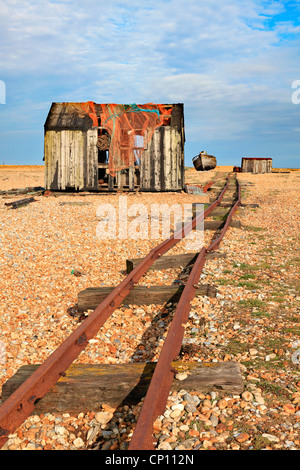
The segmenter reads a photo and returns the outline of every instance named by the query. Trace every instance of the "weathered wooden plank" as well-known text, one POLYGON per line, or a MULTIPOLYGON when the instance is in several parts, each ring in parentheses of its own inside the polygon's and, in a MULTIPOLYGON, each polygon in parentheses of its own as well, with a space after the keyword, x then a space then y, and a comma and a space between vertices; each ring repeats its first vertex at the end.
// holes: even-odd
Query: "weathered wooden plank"
POLYGON ((51 185, 53 185, 53 189, 61 189, 60 186, 60 174, 61 170, 60 163, 60 158, 61 138, 61 134, 57 132, 53 132, 52 137, 53 146, 52 147, 52 172, 51 185))
POLYGON ((133 163, 129 168, 129 180, 128 182, 129 186, 129 190, 132 191, 134 190, 134 178, 135 168, 133 163))
MULTIPOLYGON (((235 198, 223 198, 218 207, 226 207, 233 206, 236 200, 235 198)), ((211 197, 209 201, 211 203, 215 202, 216 198, 215 197, 211 197)))
POLYGON ((49 137, 50 133, 45 133, 44 140, 44 160, 45 170, 44 179, 45 189, 49 189, 50 187, 50 182, 49 184, 50 178, 50 152, 49 137))
POLYGON ((57 189, 65 190, 67 186, 71 186, 71 180, 70 182, 71 176, 70 174, 71 170, 71 166, 68 149, 68 138, 67 131, 62 131, 60 132, 61 140, 61 145, 60 152, 59 156, 60 162, 64 162, 65 170, 65 177, 64 181, 61 180, 59 186, 58 184, 57 189))
POLYGON ((151 138, 146 149, 144 151, 141 157, 140 162, 140 186, 141 190, 146 190, 146 191, 151 189, 151 175, 154 176, 152 167, 154 147, 155 145, 156 134, 159 133, 159 129, 156 129, 151 138))
MULTIPOLYGON (((204 230, 217 230, 223 227, 225 223, 225 221, 223 220, 215 220, 209 221, 205 220, 204 223, 204 230)), ((239 228, 243 227, 240 220, 231 220, 229 224, 230 227, 239 228)))
POLYGON ((58 185, 58 189, 65 190, 66 188, 68 176, 69 166, 69 162, 67 153, 65 150, 65 143, 66 139, 65 136, 65 132, 61 132, 63 133, 60 133, 60 150, 59 148, 60 154, 60 180, 58 185))
MULTIPOLYGON (((149 287, 145 286, 135 286, 125 299, 124 298, 123 304, 136 305, 150 305, 155 304, 162 305, 166 302, 177 302, 179 299, 184 287, 183 285, 173 285, 171 286, 153 286, 149 287)), ((113 291, 114 287, 95 287, 93 288, 88 288, 78 293, 78 311, 82 312, 90 309, 94 309, 113 291)), ((211 297, 215 297, 217 292, 216 286, 206 285, 199 285, 196 291, 196 295, 203 295, 211 297)))
MULTIPOLYGON (((65 376, 61 377, 57 383, 36 405, 33 414, 38 414, 50 412, 77 414, 81 412, 98 411, 103 403, 116 408, 119 404, 135 405, 145 396, 156 365, 153 361, 148 363, 112 364, 73 364, 67 370, 65 376)), ((200 392, 220 390, 236 394, 242 393, 244 388, 240 368, 237 362, 202 363, 173 361, 172 367, 179 372, 184 370, 187 374, 187 378, 183 381, 174 379, 171 390, 178 391, 183 389, 189 392, 200 392)), ((38 364, 22 366, 2 387, 2 403, 37 369, 38 364)))
MULTIPOLYGON (((176 255, 163 256, 157 259, 151 266, 148 270, 162 270, 166 269, 175 268, 185 267, 192 264, 198 253, 186 253, 182 254, 176 255)), ((130 273, 134 268, 143 258, 139 258, 135 259, 130 259, 126 260, 126 265, 127 273, 130 273)), ((206 254, 206 260, 217 258, 225 258, 227 254, 218 252, 211 252, 206 254)))
POLYGON ((161 189, 161 177, 160 179, 161 171, 161 165, 160 161, 162 157, 163 158, 161 154, 160 147, 161 133, 159 132, 154 132, 151 142, 152 142, 152 151, 151 153, 153 164, 154 189, 156 191, 160 191, 161 189))
POLYGON ((75 134, 71 135, 70 132, 72 131, 62 131, 65 135, 66 140, 65 144, 65 148, 64 150, 66 154, 66 158, 68 162, 69 166, 69 171, 68 178, 69 176, 68 186, 71 187, 75 187, 75 183, 74 172, 75 171, 74 164, 74 152, 72 152, 72 146, 71 148, 72 143, 72 139, 74 135, 75 134))
MULTIPOLYGON (((87 152, 87 136, 86 132, 80 132, 79 138, 80 144, 80 149, 78 155, 79 159, 78 168, 78 187, 77 189, 81 190, 85 188, 85 181, 84 177, 85 173, 86 158, 87 152)), ((93 154, 94 156, 93 166, 91 169, 91 178, 93 182, 93 176, 97 170, 98 173, 97 165, 98 163, 98 152, 96 146, 96 141, 95 146, 93 154)), ((93 189, 97 189, 97 183, 93 187, 93 189)))
POLYGON ((26 205, 32 202, 36 202, 36 198, 35 200, 32 196, 31 198, 27 198, 11 202, 3 204, 6 206, 11 206, 12 209, 14 209, 20 206, 25 205, 26 205))
POLYGON ((53 145, 52 143, 54 139, 53 137, 54 131, 48 131, 45 136, 45 163, 47 170, 47 174, 46 189, 50 189, 53 184, 53 170, 54 166, 53 153, 53 145))
POLYGON ((87 131, 87 151, 86 160, 87 158, 86 167, 87 165, 86 174, 86 184, 87 188, 95 190, 99 189, 98 188, 98 158, 97 139, 98 137, 96 128, 92 128, 87 131))
POLYGON ((165 185, 165 189, 168 190, 172 189, 171 184, 171 171, 172 173, 171 162, 172 162, 171 157, 172 152, 171 145, 171 131, 169 126, 162 127, 163 131, 162 135, 163 137, 163 147, 164 151, 163 155, 164 161, 165 185))

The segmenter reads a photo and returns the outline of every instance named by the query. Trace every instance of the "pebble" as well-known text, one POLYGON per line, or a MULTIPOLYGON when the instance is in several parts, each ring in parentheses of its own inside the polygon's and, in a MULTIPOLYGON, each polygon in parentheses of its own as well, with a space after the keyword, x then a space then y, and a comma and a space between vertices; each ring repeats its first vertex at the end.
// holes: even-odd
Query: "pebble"
POLYGON ((242 443, 248 440, 250 436, 249 434, 245 433, 241 433, 236 436, 236 440, 240 443, 242 443))
POLYGON ((188 374, 184 372, 180 373, 177 373, 175 376, 176 379, 180 381, 184 381, 188 376, 188 374))
POLYGON ((175 418, 181 416, 181 414, 182 410, 178 409, 174 409, 170 414, 171 419, 172 418, 175 418))
POLYGON ((242 393, 242 396, 243 400, 247 401, 248 402, 249 402, 253 400, 253 397, 252 393, 248 392, 250 391, 246 391, 242 393))
POLYGON ((171 410, 176 410, 183 411, 184 409, 184 405, 181 403, 177 404, 171 406, 171 410))
POLYGON ((291 358, 292 362, 297 365, 300 364, 300 349, 298 349, 292 354, 291 358))
POLYGON ((95 417, 96 421, 102 425, 104 425, 108 423, 113 417, 113 413, 109 412, 97 412, 95 415, 95 417))
POLYGON ((262 436, 264 438, 271 442, 275 442, 275 443, 279 442, 280 439, 277 437, 273 435, 265 433, 263 433, 262 436))
POLYGON ((162 442, 158 445, 157 449, 160 450, 169 451, 167 450, 172 450, 172 448, 170 444, 166 442, 162 442))
POLYGON ((214 414, 212 414, 209 419, 212 425, 212 426, 216 427, 217 426, 219 421, 218 416, 217 416, 214 414))

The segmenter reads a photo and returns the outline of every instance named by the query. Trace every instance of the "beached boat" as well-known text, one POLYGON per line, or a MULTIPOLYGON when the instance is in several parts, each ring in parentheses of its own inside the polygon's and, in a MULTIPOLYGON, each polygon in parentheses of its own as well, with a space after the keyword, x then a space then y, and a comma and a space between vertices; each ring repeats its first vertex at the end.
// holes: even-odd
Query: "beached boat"
POLYGON ((209 155, 205 152, 199 152, 201 153, 193 158, 193 162, 194 166, 197 171, 207 171, 211 170, 215 168, 217 164, 217 161, 215 157, 211 155, 209 155))

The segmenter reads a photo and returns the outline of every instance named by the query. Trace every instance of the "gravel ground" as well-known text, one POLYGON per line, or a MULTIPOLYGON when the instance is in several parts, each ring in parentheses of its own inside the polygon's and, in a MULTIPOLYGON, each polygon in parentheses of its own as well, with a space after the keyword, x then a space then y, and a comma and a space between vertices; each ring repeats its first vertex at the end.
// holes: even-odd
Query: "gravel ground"
MULTIPOLYGON (((241 207, 235 217, 243 223, 243 229, 229 228, 219 250, 226 253, 227 257, 207 261, 200 279, 204 283, 212 283, 218 287, 217 298, 198 297, 194 299, 180 358, 185 361, 213 362, 234 360, 239 363, 243 375, 245 391, 240 395, 232 395, 224 392, 188 393, 184 390, 170 394, 165 413, 154 422, 154 432, 160 450, 247 450, 265 449, 300 450, 300 407, 299 250, 299 194, 300 170, 286 173, 263 175, 239 174, 238 179, 244 184, 242 194, 243 203, 259 204, 257 208, 241 207)), ((37 202, 12 210, 3 203, 18 199, 1 196, 0 247, 0 287, 1 303, 0 326, 0 387, 22 366, 43 362, 78 325, 79 319, 69 314, 76 304, 78 292, 88 287, 117 285, 125 276, 126 259, 145 256, 161 239, 99 239, 96 234, 98 222, 97 210, 101 204, 111 204, 118 211, 120 195, 86 196, 36 197, 37 202), (80 202, 85 204, 62 205, 61 202, 80 202), (75 277, 73 269, 79 270, 83 275, 75 277)), ((10 436, 5 448, 11 450, 74 450, 91 449, 108 450, 127 449, 141 406, 112 408, 104 402, 101 409, 71 416, 67 413, 57 414, 32 415, 10 436)), ((152 305, 122 307, 116 311, 77 359, 76 363, 119 363, 157 361, 168 325, 166 311, 172 307, 152 305)), ((43 168, 14 168, 0 167, 0 190, 44 185, 43 168)), ((139 193, 127 196, 128 205, 142 203, 150 210, 151 204, 188 204, 208 201, 207 197, 182 193, 160 194, 139 193)), ((141 284, 169 284, 176 279, 183 282, 187 276, 178 269, 147 273, 141 284)), ((204 184, 221 171, 225 176, 228 168, 218 168, 213 172, 199 174, 192 170, 186 172, 187 182, 204 184)), ((169 254, 183 252, 188 249, 185 241, 181 241, 169 254)), ((205 232, 205 244, 209 243, 213 233, 205 232)))

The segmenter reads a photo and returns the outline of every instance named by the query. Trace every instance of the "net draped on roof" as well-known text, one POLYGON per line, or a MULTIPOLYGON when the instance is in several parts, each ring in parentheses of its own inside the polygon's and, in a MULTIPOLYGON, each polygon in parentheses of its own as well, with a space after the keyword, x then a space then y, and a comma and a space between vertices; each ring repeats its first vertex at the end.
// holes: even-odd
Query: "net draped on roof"
POLYGON ((113 177, 119 171, 128 167, 139 161, 156 128, 167 123, 172 111, 172 107, 167 108, 159 104, 148 103, 143 105, 129 104, 131 105, 109 104, 101 104, 101 123, 99 126, 99 118, 94 102, 89 101, 81 104, 82 110, 93 120, 93 127, 100 127, 105 129, 109 134, 111 138, 109 152, 109 172, 113 177))

